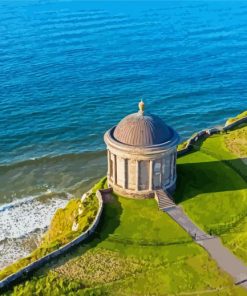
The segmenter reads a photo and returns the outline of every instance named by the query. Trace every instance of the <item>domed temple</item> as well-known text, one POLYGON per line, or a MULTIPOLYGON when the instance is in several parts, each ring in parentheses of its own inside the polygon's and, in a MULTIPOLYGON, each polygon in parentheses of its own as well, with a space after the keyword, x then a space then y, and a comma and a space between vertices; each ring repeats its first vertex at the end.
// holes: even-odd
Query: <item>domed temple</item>
POLYGON ((125 196, 140 198, 154 197, 155 190, 162 189, 171 193, 175 190, 176 184, 176 167, 177 145, 179 141, 179 137, 176 131, 167 125, 162 119, 155 115, 144 112, 144 104, 141 100, 139 104, 139 112, 128 115, 121 120, 118 125, 113 127, 104 134, 104 139, 107 146, 108 166, 108 171, 107 175, 109 187, 112 187, 114 191, 125 196))

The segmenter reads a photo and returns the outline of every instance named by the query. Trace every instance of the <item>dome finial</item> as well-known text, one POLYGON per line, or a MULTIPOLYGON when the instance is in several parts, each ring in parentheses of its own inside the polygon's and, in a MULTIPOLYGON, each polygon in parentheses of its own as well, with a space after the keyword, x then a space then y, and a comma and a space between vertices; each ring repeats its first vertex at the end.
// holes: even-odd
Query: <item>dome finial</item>
POLYGON ((144 112, 144 109, 145 105, 142 99, 141 100, 139 103, 139 113, 140 111, 143 115, 144 112))

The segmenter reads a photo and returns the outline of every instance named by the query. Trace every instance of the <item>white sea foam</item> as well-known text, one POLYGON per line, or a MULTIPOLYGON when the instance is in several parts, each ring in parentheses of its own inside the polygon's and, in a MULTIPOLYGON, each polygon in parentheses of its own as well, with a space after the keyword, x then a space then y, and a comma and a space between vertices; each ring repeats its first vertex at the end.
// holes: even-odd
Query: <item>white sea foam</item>
POLYGON ((1 257, 0 264, 0 269, 5 267, 5 266, 9 265, 15 261, 26 256, 33 250, 34 244, 35 243, 30 243, 30 240, 34 240, 38 243, 42 232, 41 231, 37 233, 30 234, 30 237, 26 238, 18 239, 7 239, 3 241, 0 242, 0 259, 1 257))
POLYGON ((8 210, 11 208, 18 206, 22 205, 21 204, 30 202, 35 199, 39 197, 41 195, 35 195, 31 196, 25 197, 21 199, 17 199, 15 200, 10 203, 1 205, 0 208, 0 212, 8 210))
POLYGON ((37 198, 26 198, 15 204, 10 206, 5 206, 4 210, 1 211, 0 220, 0 241, 1 241, 7 238, 11 239, 15 238, 19 238, 31 233, 37 229, 42 229, 48 226, 50 222, 52 217, 57 209, 66 206, 67 200, 58 196, 54 196, 46 200, 45 202, 36 197, 37 198))
POLYGON ((32 240, 35 235, 43 233, 44 231, 49 225, 54 214, 58 208, 63 208, 66 204, 71 195, 67 193, 67 199, 58 194, 52 194, 51 190, 44 195, 27 197, 6 205, 1 206, 0 211, 0 259, 1 257, 0 268, 1 268, 22 257, 27 255, 32 249, 27 241, 32 240), (44 200, 44 196, 50 196, 44 200))

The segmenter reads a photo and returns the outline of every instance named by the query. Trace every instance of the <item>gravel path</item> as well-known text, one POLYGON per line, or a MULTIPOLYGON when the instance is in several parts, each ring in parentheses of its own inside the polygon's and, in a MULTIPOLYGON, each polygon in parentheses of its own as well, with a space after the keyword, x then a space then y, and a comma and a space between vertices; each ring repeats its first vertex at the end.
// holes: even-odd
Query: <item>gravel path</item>
POLYGON ((232 276, 234 280, 236 285, 241 285, 247 289, 247 266, 238 258, 227 248, 222 244, 221 240, 217 237, 211 236, 206 233, 196 226, 184 212, 181 207, 177 206, 166 210, 166 213, 172 218, 183 228, 194 238, 195 242, 204 247, 211 256, 218 264, 220 268, 232 276))

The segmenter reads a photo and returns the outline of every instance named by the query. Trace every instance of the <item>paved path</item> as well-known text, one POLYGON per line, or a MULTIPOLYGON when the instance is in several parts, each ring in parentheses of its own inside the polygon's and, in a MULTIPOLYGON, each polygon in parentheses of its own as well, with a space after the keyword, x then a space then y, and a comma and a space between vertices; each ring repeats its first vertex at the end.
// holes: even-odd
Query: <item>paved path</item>
POLYGON ((236 284, 247 288, 247 266, 238 258, 227 248, 223 245, 221 241, 218 237, 210 236, 195 225, 184 212, 181 207, 175 206, 164 211, 172 218, 193 237, 195 241, 206 249, 213 259, 217 262, 219 267, 232 276, 236 284))
POLYGON ((241 158, 242 162, 246 165, 247 165, 247 157, 243 158, 241 158))

